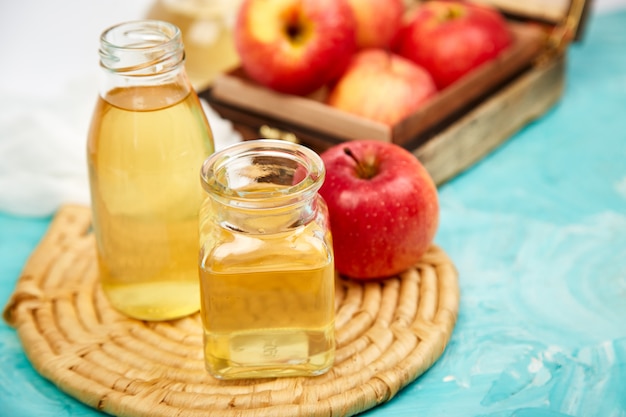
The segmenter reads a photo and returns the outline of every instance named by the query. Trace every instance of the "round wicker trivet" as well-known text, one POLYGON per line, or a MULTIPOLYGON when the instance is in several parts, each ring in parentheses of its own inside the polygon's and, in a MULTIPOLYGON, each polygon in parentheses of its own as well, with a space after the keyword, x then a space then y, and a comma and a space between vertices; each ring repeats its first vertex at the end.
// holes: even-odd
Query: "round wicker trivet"
POLYGON ((274 416, 351 416, 385 402, 430 367, 441 355, 449 339, 457 317, 459 294, 456 269, 443 251, 433 246, 418 265, 397 277, 378 282, 363 283, 341 279, 337 283, 336 309, 336 337, 338 342, 335 365, 323 376, 233 381, 219 381, 211 377, 204 368, 201 323, 198 314, 169 322, 146 322, 129 319, 112 309, 101 291, 97 278, 94 241, 90 232, 90 209, 77 206, 66 206, 59 211, 45 236, 28 261, 4 312, 5 321, 16 328, 26 353, 36 370, 67 393, 94 408, 119 416, 236 416, 241 417, 274 416))

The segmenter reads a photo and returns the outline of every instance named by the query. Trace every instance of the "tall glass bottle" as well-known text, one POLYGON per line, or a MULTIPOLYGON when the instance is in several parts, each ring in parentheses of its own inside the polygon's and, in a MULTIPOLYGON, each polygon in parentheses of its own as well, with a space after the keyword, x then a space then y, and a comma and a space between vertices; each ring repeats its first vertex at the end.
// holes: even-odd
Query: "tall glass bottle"
POLYGON ((202 188, 198 183, 198 173, 203 161, 214 151, 213 135, 198 98, 187 77, 184 66, 184 51, 180 31, 176 26, 162 21, 146 20, 119 24, 104 31, 100 40, 100 61, 103 77, 88 136, 87 151, 93 218, 93 230, 96 238, 99 269, 103 290, 114 308, 131 317, 146 320, 165 320, 184 316, 199 310, 200 302, 197 264, 198 242, 198 212, 203 196, 202 188))

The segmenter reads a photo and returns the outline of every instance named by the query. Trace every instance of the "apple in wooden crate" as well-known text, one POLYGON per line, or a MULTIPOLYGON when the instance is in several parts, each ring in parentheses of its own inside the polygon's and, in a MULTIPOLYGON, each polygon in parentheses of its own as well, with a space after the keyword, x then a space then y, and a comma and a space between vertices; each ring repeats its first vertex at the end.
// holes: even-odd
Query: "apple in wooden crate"
POLYGON ((496 57, 512 43, 512 37, 505 20, 498 10, 490 6, 458 1, 446 1, 434 0, 422 3, 413 10, 394 41, 393 50, 423 67, 431 74, 439 89, 443 89, 474 69, 496 57))
POLYGON ((363 280, 385 278, 402 272, 417 263, 432 243, 439 223, 439 209, 437 189, 430 175, 422 165, 410 152, 393 143, 369 140, 356 140, 333 146, 321 154, 326 170, 326 179, 319 192, 328 205, 335 257, 335 268, 345 276, 363 280))
POLYGON ((405 8, 403 0, 348 0, 354 13, 356 20, 356 25, 357 47, 361 49, 370 48, 388 48, 391 44, 401 26, 405 8))
POLYGON ((258 83, 280 92, 301 95, 312 93, 340 74, 345 68, 356 49, 356 24, 353 11, 346 0, 244 0, 239 9, 234 28, 235 44, 241 60, 242 66, 249 77, 258 83))
POLYGON ((372 48, 363 50, 357 53, 344 73, 332 87, 326 101, 331 106, 338 109, 389 125, 393 125, 403 118, 419 109, 438 92, 432 78, 427 71, 410 61, 397 55, 381 49, 372 48))

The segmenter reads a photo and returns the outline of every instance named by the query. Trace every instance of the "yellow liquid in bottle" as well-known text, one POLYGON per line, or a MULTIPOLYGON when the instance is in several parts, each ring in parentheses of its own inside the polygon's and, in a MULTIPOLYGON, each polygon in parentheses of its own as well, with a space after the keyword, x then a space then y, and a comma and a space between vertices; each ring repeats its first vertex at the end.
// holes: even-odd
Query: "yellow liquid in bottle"
POLYGON ((198 177, 199 169, 204 159, 213 152, 213 139, 197 98, 174 86, 119 88, 109 93, 106 98, 98 100, 88 138, 88 158, 94 220, 101 282, 108 299, 116 309, 132 317, 147 320, 162 320, 185 316, 199 310, 200 302, 197 264, 198 250, 198 212, 203 196, 198 177))
POLYGON ((205 354, 206 366, 210 373, 221 379, 269 377, 322 374, 331 367, 334 359, 334 265, 331 255, 318 236, 323 232, 316 224, 310 224, 298 227, 295 231, 272 234, 248 234, 221 228, 213 251, 201 254, 201 276, 205 354))

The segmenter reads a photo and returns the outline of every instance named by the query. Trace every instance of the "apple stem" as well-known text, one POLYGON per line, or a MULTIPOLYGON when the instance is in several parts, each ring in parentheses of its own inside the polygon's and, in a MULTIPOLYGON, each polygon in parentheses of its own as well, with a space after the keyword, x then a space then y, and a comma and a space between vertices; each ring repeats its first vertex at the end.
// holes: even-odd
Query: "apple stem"
POLYGON ((454 5, 447 9, 447 12, 440 21, 446 21, 453 20, 459 18, 463 16, 463 10, 459 7, 454 7, 454 5))
POLYGON ((350 148, 344 147, 343 149, 344 153, 352 159, 356 163, 357 173, 360 178, 365 179, 369 179, 373 178, 376 174, 376 169, 373 165, 369 165, 364 163, 356 157, 350 148))

